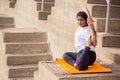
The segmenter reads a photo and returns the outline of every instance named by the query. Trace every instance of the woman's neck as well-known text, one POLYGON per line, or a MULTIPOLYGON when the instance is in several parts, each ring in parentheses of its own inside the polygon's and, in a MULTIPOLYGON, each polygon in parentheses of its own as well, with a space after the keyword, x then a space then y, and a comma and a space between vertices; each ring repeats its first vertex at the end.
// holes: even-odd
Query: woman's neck
POLYGON ((79 26, 82 28, 88 27, 88 25, 84 25, 86 26, 79 26))

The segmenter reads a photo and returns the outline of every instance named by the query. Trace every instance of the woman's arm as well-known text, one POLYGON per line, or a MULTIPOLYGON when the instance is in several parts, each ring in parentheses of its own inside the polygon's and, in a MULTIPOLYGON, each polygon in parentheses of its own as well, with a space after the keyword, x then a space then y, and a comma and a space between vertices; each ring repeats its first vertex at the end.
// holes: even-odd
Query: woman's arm
POLYGON ((93 20, 91 16, 90 15, 89 10, 85 7, 83 7, 84 13, 85 11, 88 16, 87 22, 89 27, 90 27, 91 33, 91 39, 92 45, 96 46, 97 45, 96 32, 93 24, 93 20))

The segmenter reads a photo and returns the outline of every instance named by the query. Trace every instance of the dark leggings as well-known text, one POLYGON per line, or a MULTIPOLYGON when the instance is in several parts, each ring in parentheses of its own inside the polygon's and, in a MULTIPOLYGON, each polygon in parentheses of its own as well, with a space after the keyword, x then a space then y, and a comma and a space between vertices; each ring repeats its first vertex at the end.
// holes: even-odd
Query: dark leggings
POLYGON ((95 62, 96 58, 96 54, 93 50, 92 52, 89 47, 85 47, 85 48, 77 53, 72 52, 68 52, 64 53, 63 57, 66 62, 71 65, 74 65, 76 62, 76 68, 80 70, 87 70, 88 69, 88 65, 91 65, 95 62))

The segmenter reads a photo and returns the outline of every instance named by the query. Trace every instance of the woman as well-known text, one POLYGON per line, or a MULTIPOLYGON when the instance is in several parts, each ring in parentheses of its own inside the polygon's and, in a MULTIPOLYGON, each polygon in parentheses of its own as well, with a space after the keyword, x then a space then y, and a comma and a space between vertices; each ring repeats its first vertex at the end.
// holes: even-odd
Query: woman
POLYGON ((64 53, 63 57, 65 61, 69 64, 74 66, 75 67, 80 70, 87 70, 89 65, 91 65, 95 62, 96 58, 95 47, 97 43, 96 36, 96 32, 94 27, 92 18, 91 17, 87 8, 85 7, 82 9, 85 11, 81 11, 77 13, 76 17, 78 25, 78 27, 76 31, 75 38, 75 46, 77 50, 77 53, 72 52, 68 52, 64 53))

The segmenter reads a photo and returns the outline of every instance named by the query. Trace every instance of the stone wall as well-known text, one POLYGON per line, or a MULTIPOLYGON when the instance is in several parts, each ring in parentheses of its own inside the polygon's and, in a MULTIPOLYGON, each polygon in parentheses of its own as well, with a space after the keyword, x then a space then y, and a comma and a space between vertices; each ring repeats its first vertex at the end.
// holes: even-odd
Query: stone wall
POLYGON ((86 0, 73 0, 75 1, 67 0, 56 0, 55 3, 55 7, 52 8, 52 14, 49 16, 48 21, 48 22, 50 26, 47 28, 49 33, 49 38, 51 43, 51 47, 53 54, 54 58, 58 57, 62 57, 63 53, 69 51, 74 51, 72 52, 76 51, 74 45, 74 37, 75 31, 77 27, 76 20, 76 13, 81 10, 82 10, 83 5, 85 4, 86 0))
POLYGON ((38 20, 38 13, 36 9, 37 9, 37 5, 35 1, 36 0, 17 0, 17 2, 15 6, 15 8, 9 8, 9 1, 7 0, 1 0, 3 3, 3 5, 1 5, 2 9, 1 7, 0 12, 10 14, 8 15, 13 15, 15 18, 15 23, 17 28, 37 28, 41 30, 44 30, 48 32, 48 35, 51 47, 51 52, 53 53, 53 57, 55 58, 58 57, 62 57, 63 53, 67 51, 76 51, 74 47, 74 37, 75 31, 77 27, 76 20, 76 13, 81 10, 82 10, 82 6, 86 3, 87 0, 73 0, 75 1, 67 0, 55 0, 55 7, 52 7, 52 11, 50 16, 48 16, 48 20, 46 21, 38 20))
POLYGON ((44 29, 42 24, 45 23, 47 22, 45 21, 43 21, 39 20, 37 8, 37 2, 36 4, 35 0, 17 0, 15 7, 16 8, 12 8, 8 7, 10 6, 10 4, 9 0, 1 0, 0 5, 1 6, 0 9, 0 14, 7 14, 14 17, 15 19, 15 23, 17 28, 38 28, 43 30, 44 29))
POLYGON ((8 68, 6 62, 7 62, 7 58, 5 54, 4 55, 5 51, 4 49, 6 48, 4 48, 5 46, 3 42, 3 35, 0 31, 0 70, 1 68, 0 75, 0 80, 8 80, 8 68))

